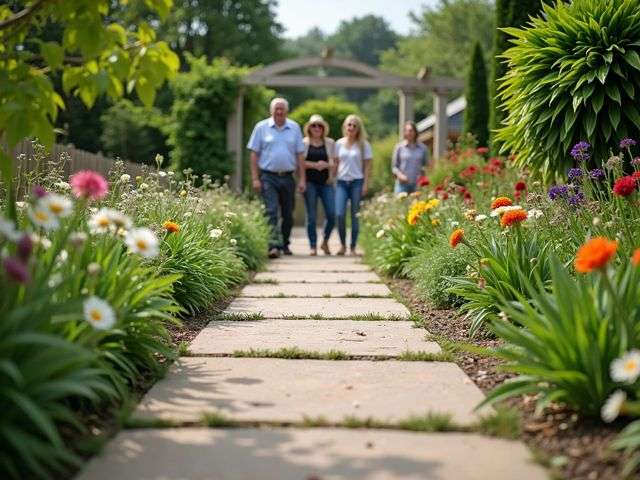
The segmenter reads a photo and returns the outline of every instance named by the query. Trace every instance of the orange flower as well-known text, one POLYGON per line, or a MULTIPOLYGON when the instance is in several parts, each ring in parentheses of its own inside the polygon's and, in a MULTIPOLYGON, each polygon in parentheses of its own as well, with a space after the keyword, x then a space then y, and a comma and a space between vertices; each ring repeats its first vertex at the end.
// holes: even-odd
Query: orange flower
POLYGON ((507 227, 519 224, 521 222, 527 219, 527 213, 521 209, 516 210, 509 210, 504 213, 500 219, 500 223, 502 227, 507 227))
POLYGON ((464 238, 464 230, 462 229, 455 229, 451 234, 449 240, 449 242, 452 248, 456 248, 460 242, 462 242, 464 238))
POLYGON ((617 241, 610 240, 604 237, 595 237, 583 244, 577 251, 575 262, 575 270, 581 273, 587 273, 605 266, 615 255, 617 250, 618 245, 617 241))
POLYGON ((165 221, 163 224, 163 228, 169 233, 176 233, 180 231, 180 227, 177 223, 170 221, 165 221))
POLYGON ((507 206, 511 206, 513 203, 511 199, 507 197, 498 197, 492 202, 491 207, 492 210, 500 207, 507 206))
POLYGON ((640 266, 640 248, 639 248, 635 250, 631 258, 632 263, 636 266, 640 266))

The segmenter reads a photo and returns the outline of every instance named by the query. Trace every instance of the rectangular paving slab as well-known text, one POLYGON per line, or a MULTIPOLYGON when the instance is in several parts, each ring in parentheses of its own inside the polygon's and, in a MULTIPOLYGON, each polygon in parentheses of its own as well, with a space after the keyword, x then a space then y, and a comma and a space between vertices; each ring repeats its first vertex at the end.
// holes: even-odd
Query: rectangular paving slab
POLYGON ((390 322, 374 321, 368 322, 345 320, 263 320, 259 321, 214 321, 202 330, 190 345, 189 350, 192 355, 217 354, 231 354, 237 350, 260 349, 278 350, 278 349, 296 347, 303 350, 323 353, 336 350, 355 356, 367 356, 396 357, 406 351, 436 353, 441 351, 437 343, 425 341, 427 333, 424 329, 414 327, 412 322, 390 322))
POLYGON ((391 292, 385 284, 378 283, 283 283, 281 284, 250 284, 244 287, 240 294, 241 297, 281 297, 283 296, 292 297, 352 297, 356 296, 367 297, 391 296, 391 292))
POLYGON ((381 283, 380 279, 373 271, 365 272, 303 272, 279 271, 277 272, 260 272, 255 277, 255 281, 259 282, 270 281, 274 281, 278 283, 357 283, 370 282, 381 283))
POLYGON ((76 479, 81 480, 259 480, 517 480, 543 480, 547 478, 543 468, 533 463, 527 450, 521 443, 472 434, 456 433, 425 433, 395 431, 328 429, 223 429, 185 428, 181 429, 150 429, 121 431, 99 456, 91 460, 76 479))
POLYGON ((307 317, 315 315, 321 315, 325 318, 348 318, 360 315, 374 314, 386 318, 395 317, 408 318, 410 314, 406 307, 392 298, 255 298, 238 297, 226 308, 225 313, 238 314, 249 314, 260 313, 266 318, 301 317, 307 317))
POLYGON ((429 412, 450 413, 456 423, 468 424, 477 419, 473 409, 483 398, 482 393, 455 363, 437 362, 373 361, 290 360, 267 358, 183 357, 172 366, 169 373, 146 394, 134 413, 135 417, 156 417, 186 421, 198 421, 204 412, 218 412, 234 420, 268 422, 301 422, 306 417, 315 418, 322 417, 331 422, 343 421, 346 416, 369 417, 383 421, 393 422, 429 412))
POLYGON ((290 262, 286 263, 282 263, 278 261, 272 261, 267 266, 267 271, 272 272, 284 271, 299 272, 364 272, 371 271, 370 267, 364 264, 358 263, 318 262, 304 262, 296 263, 290 262))

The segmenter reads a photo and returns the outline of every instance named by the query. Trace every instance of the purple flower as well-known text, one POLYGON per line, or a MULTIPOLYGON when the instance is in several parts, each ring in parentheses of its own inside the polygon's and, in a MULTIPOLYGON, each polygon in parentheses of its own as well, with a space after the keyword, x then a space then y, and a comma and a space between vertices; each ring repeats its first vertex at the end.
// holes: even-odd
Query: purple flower
POLYGON ((591 179, 598 180, 604 178, 605 174, 605 172, 601 169, 596 168, 596 169, 591 170, 589 173, 591 179))
POLYGON ((555 200, 558 198, 567 198, 568 194, 568 186, 566 185, 554 185, 549 189, 548 194, 548 195, 551 200, 555 200))
POLYGON ((41 185, 37 185, 32 188, 32 192, 35 197, 38 198, 42 198, 46 196, 47 192, 44 187, 40 186, 41 185))
POLYGON ((30 275, 25 264, 17 258, 13 257, 8 257, 4 259, 3 264, 4 269, 8 277, 12 280, 18 283, 27 284, 30 280, 30 275))
POLYGON ((590 154, 588 151, 591 146, 588 142, 584 141, 580 141, 580 142, 574 145, 570 153, 570 154, 576 161, 580 162, 588 160, 590 158, 590 154))
POLYGON ((568 204, 572 206, 573 207, 578 207, 584 200, 584 193, 580 191, 577 191, 576 193, 568 198, 568 204))
POLYGON ((638 143, 633 139, 629 138, 625 138, 621 140, 619 144, 620 149, 631 148, 629 147, 634 146, 638 143))
POLYGON ((568 177, 570 181, 578 181, 581 179, 583 171, 579 168, 570 168, 568 172, 568 177))
POLYGON ((30 236, 28 234, 24 234, 20 239, 17 244, 17 253, 19 258, 24 262, 28 260, 31 255, 33 248, 33 243, 30 236))

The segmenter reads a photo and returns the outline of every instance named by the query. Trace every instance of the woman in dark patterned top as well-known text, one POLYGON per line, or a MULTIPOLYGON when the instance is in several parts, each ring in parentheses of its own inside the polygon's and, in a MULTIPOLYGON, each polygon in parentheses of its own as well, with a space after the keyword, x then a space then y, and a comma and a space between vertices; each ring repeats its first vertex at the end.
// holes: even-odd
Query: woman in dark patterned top
POLYGON ((335 142, 327 136, 329 132, 329 124, 319 115, 312 115, 304 127, 304 135, 306 175, 306 189, 304 195, 305 202, 307 231, 310 244, 310 255, 317 256, 317 238, 316 223, 318 198, 322 202, 325 215, 325 221, 323 229, 323 239, 320 247, 326 255, 330 255, 328 241, 335 224, 335 197, 332 169, 335 142))

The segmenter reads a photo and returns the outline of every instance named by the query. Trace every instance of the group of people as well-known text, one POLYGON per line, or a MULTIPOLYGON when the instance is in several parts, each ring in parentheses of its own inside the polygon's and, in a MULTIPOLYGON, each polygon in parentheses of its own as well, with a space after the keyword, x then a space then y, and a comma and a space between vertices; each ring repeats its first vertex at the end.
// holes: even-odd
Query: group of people
MULTIPOLYGON (((318 201, 322 203, 325 215, 322 241, 319 247, 326 255, 330 255, 329 238, 337 222, 341 245, 336 255, 347 254, 347 205, 349 205, 351 229, 349 251, 350 255, 358 255, 356 248, 359 230, 358 213, 362 196, 367 195, 372 161, 372 151, 363 122, 356 114, 348 115, 342 125, 342 138, 336 141, 329 137, 329 124, 318 114, 313 114, 303 128, 304 137, 299 125, 288 117, 289 105, 285 98, 274 98, 270 105, 270 117, 257 123, 248 142, 253 189, 262 195, 268 220, 272 231, 268 253, 270 258, 278 258, 281 254, 290 255, 289 241, 292 228, 296 185, 294 173, 297 177, 297 190, 305 195, 306 222, 311 256, 317 255, 318 243, 316 223, 318 201)), ((427 151, 423 144, 417 141, 417 130, 414 122, 407 122, 404 126, 404 140, 396 145, 391 160, 391 167, 396 180, 395 191, 411 193, 416 189, 417 181, 427 163, 427 151)))

